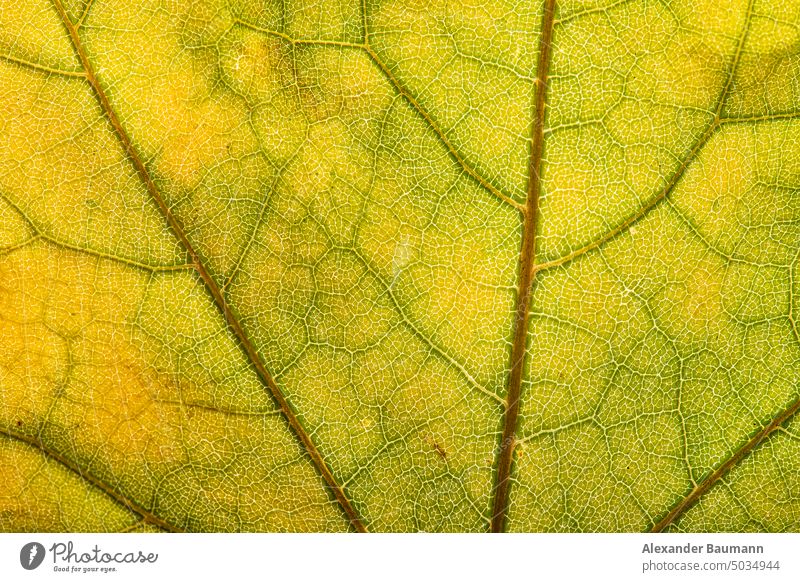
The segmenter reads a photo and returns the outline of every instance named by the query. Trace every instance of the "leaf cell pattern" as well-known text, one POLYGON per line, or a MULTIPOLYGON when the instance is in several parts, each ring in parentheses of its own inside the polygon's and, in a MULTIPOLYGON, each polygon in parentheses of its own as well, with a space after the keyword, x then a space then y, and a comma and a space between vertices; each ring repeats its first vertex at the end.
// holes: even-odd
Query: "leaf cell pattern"
POLYGON ((772 0, 324 0, 138 0, 0 0, 0 483, 0 531, 796 531, 800 518, 800 331, 800 3, 772 0))

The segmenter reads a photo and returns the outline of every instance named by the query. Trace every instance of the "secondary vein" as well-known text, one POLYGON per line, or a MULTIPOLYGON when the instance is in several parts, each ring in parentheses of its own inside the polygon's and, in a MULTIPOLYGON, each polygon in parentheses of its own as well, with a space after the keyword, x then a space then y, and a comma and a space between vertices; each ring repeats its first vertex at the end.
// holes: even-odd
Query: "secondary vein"
POLYGON ((37 438, 13 432, 0 428, 0 436, 23 443, 38 450, 46 457, 56 462, 103 492, 123 507, 139 515, 144 523, 149 523, 171 532, 183 532, 180 528, 166 521, 150 512, 137 502, 123 494, 99 478, 81 468, 70 459, 48 448, 37 438))
POLYGON ((435 135, 440 143, 445 147, 452 158, 462 169, 465 173, 486 191, 520 212, 524 212, 524 206, 497 188, 486 178, 482 176, 476 168, 469 164, 465 158, 448 138, 445 132, 435 121, 433 117, 422 105, 410 90, 404 86, 388 65, 383 61, 368 42, 368 34, 364 44, 314 39, 297 39, 278 31, 261 28, 243 20, 236 19, 236 24, 248 29, 265 34, 274 36, 294 45, 329 46, 335 46, 354 49, 363 51, 381 74, 402 97, 435 135))
POLYGON ((662 532, 682 515, 741 461, 772 434, 779 429, 800 410, 800 398, 797 398, 768 424, 760 430, 704 480, 696 486, 671 509, 664 517, 654 524, 650 531, 655 532, 662 532))

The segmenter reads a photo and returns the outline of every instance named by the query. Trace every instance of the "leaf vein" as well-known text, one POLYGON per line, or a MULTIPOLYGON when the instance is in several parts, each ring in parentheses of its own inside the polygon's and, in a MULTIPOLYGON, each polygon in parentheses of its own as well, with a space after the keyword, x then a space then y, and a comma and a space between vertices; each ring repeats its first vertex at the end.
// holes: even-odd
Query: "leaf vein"
POLYGON ((143 522, 152 524, 172 532, 182 532, 183 530, 148 511, 145 507, 119 491, 95 475, 84 470, 77 463, 55 451, 50 449, 39 439, 0 428, 1 437, 20 442, 38 450, 48 459, 54 461, 101 491, 120 505, 129 510, 141 516, 143 522))
POLYGON ((77 30, 70 20, 60 0, 52 0, 68 33, 74 48, 86 72, 86 78, 126 154, 153 200, 157 205, 170 228, 189 254, 196 270, 217 307, 260 378, 280 407, 288 423, 297 437, 350 522, 357 531, 366 531, 366 527, 357 511, 334 476, 309 434, 302 425, 290 404, 266 368, 262 359, 240 323, 236 314, 225 298, 221 289, 206 267, 199 253, 195 250, 182 226, 167 204, 121 123, 96 75, 84 49, 77 30))
POLYGON ((533 116, 530 133, 530 151, 527 193, 523 218, 523 228, 518 267, 518 279, 512 347, 510 354, 510 366, 502 435, 497 454, 497 474, 490 528, 492 532, 501 532, 505 530, 514 451, 522 385, 523 370, 526 359, 530 306, 535 278, 536 238, 539 215, 539 200, 541 189, 541 167, 544 149, 547 82, 555 17, 556 0, 546 0, 544 9, 537 67, 537 79, 533 116))
POLYGON ((522 212, 524 208, 521 204, 502 192, 471 166, 447 137, 444 131, 438 126, 429 112, 425 109, 408 89, 404 87, 390 69, 380 58, 369 44, 360 44, 336 41, 296 39, 280 32, 259 27, 237 18, 236 23, 251 30, 278 37, 294 45, 336 46, 357 49, 364 51, 373 63, 397 92, 401 95, 445 147, 450 155, 462 169, 484 189, 505 203, 522 212))

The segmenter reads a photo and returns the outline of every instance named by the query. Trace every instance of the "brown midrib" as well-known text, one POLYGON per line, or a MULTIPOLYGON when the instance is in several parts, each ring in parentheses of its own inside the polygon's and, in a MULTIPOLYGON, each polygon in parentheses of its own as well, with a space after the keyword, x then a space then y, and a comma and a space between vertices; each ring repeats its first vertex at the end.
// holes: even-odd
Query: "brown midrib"
MULTIPOLYGON (((500 447, 494 503, 490 531, 499 532, 504 530, 508 503, 508 495, 523 372, 527 346, 527 325, 530 306, 530 299, 537 270, 535 263, 538 205, 541 188, 540 171, 544 138, 543 133, 548 70, 555 0, 547 0, 544 14, 537 72, 538 77, 535 112, 532 128, 528 191, 524 214, 523 240, 520 255, 520 275, 518 280, 516 313, 505 419, 500 447)), ((766 425, 757 432, 699 484, 673 506, 664 517, 654 524, 651 531, 660 533, 670 525, 755 449, 783 425, 800 412, 800 398, 796 398, 766 425)), ((747 38, 754 0, 749 1, 744 28, 728 71, 727 78, 714 109, 714 121, 691 150, 688 157, 663 191, 645 211, 650 209, 671 192, 680 180, 689 164, 709 141, 719 127, 728 120, 721 115, 747 38)), ((538 266, 538 270, 566 263, 574 257, 569 256, 564 260, 538 266)), ((620 231, 642 217, 637 216, 619 229, 620 231)))
POLYGON ((365 532, 366 528, 360 516, 338 483, 324 459, 287 400, 266 368, 260 356, 239 322, 236 315, 228 304, 219 286, 206 268, 200 256, 189 240, 182 226, 170 210, 111 105, 108 98, 97 77, 85 51, 77 31, 67 14, 60 0, 52 0, 68 33, 85 72, 87 80, 130 161, 173 232, 187 251, 196 270, 238 341, 257 373, 276 401, 291 427, 352 525, 357 531, 365 532))
MULTIPOLYGON (((527 348, 527 331, 531 295, 537 271, 568 262, 572 257, 540 265, 535 265, 538 205, 541 188, 540 171, 544 140, 543 134, 548 70, 555 0, 547 0, 544 14, 537 72, 538 81, 532 130, 528 191, 524 213, 523 239, 520 258, 516 313, 505 417, 498 461, 497 476, 491 524, 491 532, 504 531, 519 405, 522 379, 527 348)), ((790 404, 768 424, 737 450, 717 469, 679 501, 667 514, 653 526, 652 531, 661 531, 671 524, 744 458, 781 426, 800 411, 800 397, 790 404)), ((714 121, 692 148, 687 158, 658 197, 645 210, 651 209, 671 192, 680 180, 689 164, 726 120, 721 116, 747 36, 753 5, 751 0, 748 7, 744 30, 729 68, 727 79, 714 109, 714 121)), ((642 217, 637 216, 623 226, 628 226, 642 217)))
POLYGON ((519 412, 521 388, 527 349, 528 323, 534 278, 534 269, 541 183, 540 173, 544 146, 544 127, 548 70, 550 61, 552 35, 554 26, 555 0, 546 0, 543 17, 537 68, 537 81, 535 90, 533 119, 531 125, 531 133, 527 196, 523 216, 523 229, 518 271, 517 297, 506 404, 498 456, 494 499, 490 527, 492 532, 504 532, 508 503, 508 498, 516 430, 519 412))

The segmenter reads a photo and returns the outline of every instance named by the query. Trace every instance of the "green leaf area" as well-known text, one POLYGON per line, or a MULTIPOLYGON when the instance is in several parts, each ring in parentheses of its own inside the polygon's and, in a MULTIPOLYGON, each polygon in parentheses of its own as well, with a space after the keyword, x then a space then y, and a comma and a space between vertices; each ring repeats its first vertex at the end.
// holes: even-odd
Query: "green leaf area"
POLYGON ((800 81, 800 1, 786 0, 0 0, 0 531, 787 531, 800 529, 800 81))

